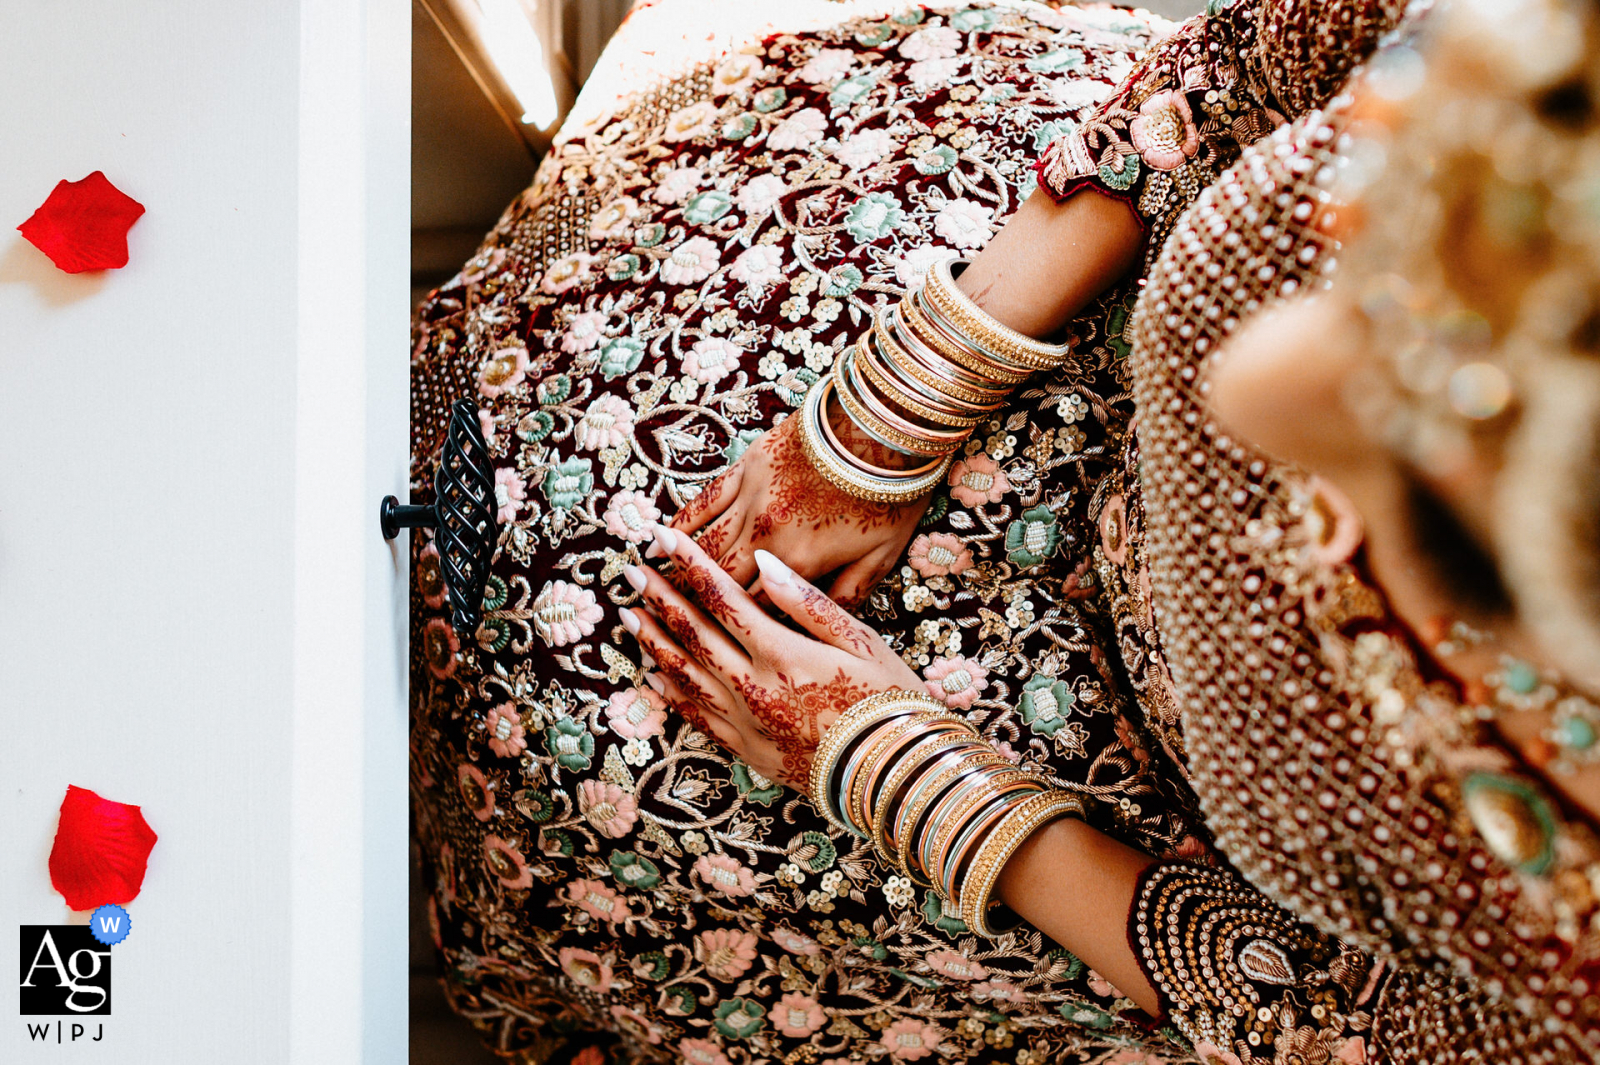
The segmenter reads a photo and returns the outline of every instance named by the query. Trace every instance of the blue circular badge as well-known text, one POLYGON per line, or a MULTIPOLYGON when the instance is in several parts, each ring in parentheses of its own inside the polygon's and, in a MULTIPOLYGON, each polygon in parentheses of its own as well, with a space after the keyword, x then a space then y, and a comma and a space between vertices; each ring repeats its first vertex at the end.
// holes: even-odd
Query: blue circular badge
POLYGON ((115 904, 106 904, 96 909, 91 915, 89 924, 92 936, 103 945, 113 946, 123 941, 131 930, 131 919, 125 908, 115 904))

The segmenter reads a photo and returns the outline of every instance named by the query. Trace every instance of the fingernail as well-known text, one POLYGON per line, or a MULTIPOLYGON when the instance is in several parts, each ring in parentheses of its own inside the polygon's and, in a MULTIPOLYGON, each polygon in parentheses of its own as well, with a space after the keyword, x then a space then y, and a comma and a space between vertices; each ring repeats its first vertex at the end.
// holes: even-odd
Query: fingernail
POLYGON ((637 592, 643 593, 647 583, 646 576, 642 569, 628 564, 622 571, 624 576, 629 585, 637 592))
POLYGON ((771 585, 786 586, 793 584, 793 574, 789 567, 774 555, 762 549, 757 549, 754 553, 755 561, 765 583, 771 585))
POLYGON ((640 631, 641 624, 635 613, 630 609, 623 609, 620 613, 621 619, 624 627, 630 634, 635 635, 640 631))
POLYGON ((654 529, 655 542, 654 546, 666 555, 672 555, 677 549, 677 533, 663 525, 657 524, 654 529))
POLYGON ((646 673, 644 677, 646 684, 659 695, 665 696, 665 687, 663 683, 657 675, 653 673, 646 673))
POLYGON ((656 665, 656 660, 647 652, 641 653, 640 661, 641 667, 646 670, 653 669, 656 665))

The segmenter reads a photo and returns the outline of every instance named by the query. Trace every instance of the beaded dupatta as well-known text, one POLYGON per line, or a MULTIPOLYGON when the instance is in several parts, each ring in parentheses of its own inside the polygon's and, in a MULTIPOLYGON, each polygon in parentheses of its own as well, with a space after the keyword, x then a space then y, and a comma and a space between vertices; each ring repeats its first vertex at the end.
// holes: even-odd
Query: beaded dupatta
POLYGON ((1590 881, 1598 852, 1585 825, 1568 824, 1459 708, 1453 694, 1425 681, 1408 640, 1389 621, 1381 597, 1352 564, 1317 558, 1304 479, 1227 436, 1204 407, 1203 366, 1241 321, 1322 281, 1335 242, 1312 225, 1327 202, 1345 99, 1252 147, 1181 219, 1157 262, 1131 329, 1144 544, 1124 544, 1129 572, 1108 574, 1114 586, 1148 584, 1160 646, 1145 675, 1169 676, 1173 700, 1190 777, 1219 846, 1249 882, 1282 906, 1349 943, 1425 970, 1470 974, 1489 996, 1521 1003, 1540 1019, 1511 1029, 1460 1013, 1464 986, 1415 970, 1386 991, 1387 1009, 1376 1011, 1405 1060, 1447 1060, 1421 1050, 1428 1027, 1449 1017, 1483 1029, 1499 1060, 1536 1060, 1545 1019, 1574 1043, 1600 1047, 1600 944, 1590 881), (1532 864, 1520 848, 1531 840, 1543 858, 1532 864))

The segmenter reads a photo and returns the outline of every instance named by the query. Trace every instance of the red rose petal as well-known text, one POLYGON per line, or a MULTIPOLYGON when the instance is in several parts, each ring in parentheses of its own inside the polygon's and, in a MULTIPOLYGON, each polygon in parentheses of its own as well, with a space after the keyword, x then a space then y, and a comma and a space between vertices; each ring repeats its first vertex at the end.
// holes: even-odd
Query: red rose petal
POLYGON ((158 838, 143 817, 139 807, 107 800, 89 790, 70 785, 60 809, 60 821, 48 863, 53 887, 65 897, 69 909, 77 911, 91 910, 106 904, 124 904, 136 898, 142 887, 149 855, 158 838))
POLYGON ((17 229, 65 272, 72 273, 123 267, 129 261, 126 233, 146 208, 119 190, 98 170, 77 182, 60 181, 43 205, 17 229))

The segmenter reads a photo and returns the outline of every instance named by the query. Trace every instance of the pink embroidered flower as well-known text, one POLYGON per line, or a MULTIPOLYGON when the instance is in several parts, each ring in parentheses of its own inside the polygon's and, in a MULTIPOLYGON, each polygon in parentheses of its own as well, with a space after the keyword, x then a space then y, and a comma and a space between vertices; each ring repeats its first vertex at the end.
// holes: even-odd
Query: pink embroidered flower
POLYGON ((492 412, 485 409, 478 410, 479 429, 487 446, 494 447, 496 423, 492 412))
POLYGON ((589 234, 591 241, 599 242, 613 238, 624 238, 630 235, 633 221, 639 216, 639 205, 633 197, 623 196, 611 201, 601 208, 592 216, 589 234))
POLYGON ((526 749, 525 730, 513 703, 508 702, 491 708, 486 718, 486 728, 489 748, 499 757, 516 757, 526 749))
POLYGON ((1195 1044, 1195 1055, 1205 1065, 1243 1065, 1243 1061, 1238 1056, 1207 1041, 1200 1041, 1195 1044))
POLYGON ((774 128, 768 139, 768 147, 775 150, 786 150, 807 148, 821 140, 827 127, 827 120, 821 111, 815 108, 805 108, 786 118, 774 128))
POLYGON ((728 1057, 711 1041, 703 1039, 682 1039, 679 1044, 679 1055, 689 1065, 730 1065, 728 1057))
POLYGON ((630 440, 635 422, 635 413, 632 404, 620 396, 607 392, 593 401, 575 428, 575 442, 579 448, 599 451, 604 448, 620 446, 630 440))
POLYGON ((783 996, 771 1014, 774 1024, 783 1035, 793 1038, 806 1038, 823 1027, 826 1022, 825 1013, 814 997, 796 992, 790 992, 783 996))
POLYGON ((492 816, 495 808, 494 795, 485 775, 473 765, 463 762, 458 768, 458 793, 464 804, 478 820, 487 822, 492 816))
POLYGON ((966 249, 978 248, 987 242, 992 233, 994 212, 992 208, 967 198, 963 197, 949 201, 937 214, 934 221, 934 232, 957 248, 966 249))
POLYGON ((494 493, 497 510, 497 521, 503 524, 513 522, 522 504, 526 499, 526 484, 513 468, 497 468, 495 472, 495 486, 494 493))
POLYGON ((715 129, 718 107, 710 101, 702 100, 679 110, 669 117, 662 135, 664 140, 677 142, 712 133, 715 129))
POLYGON ((908 60, 914 61, 950 57, 958 54, 962 45, 961 34, 952 27, 941 25, 927 27, 910 34, 899 46, 899 53, 908 60))
POLYGON ((795 72, 795 76, 800 80, 813 84, 819 84, 833 81, 843 76, 855 63, 855 54, 851 51, 843 49, 825 49, 820 50, 805 64, 795 72))
POLYGON ((1155 170, 1170 171, 1182 165, 1199 151, 1199 138, 1189 103, 1182 93, 1174 90, 1164 90, 1149 97, 1139 108, 1139 116, 1129 124, 1129 138, 1144 162, 1155 170))
POLYGON ((1022 754, 1014 749, 1008 741, 994 741, 995 750, 1013 764, 1020 765, 1022 761, 1022 754))
POLYGON ((532 875, 521 852, 509 842, 495 835, 489 835, 482 841, 486 865, 505 887, 522 890, 532 885, 532 875))
POLYGON ((437 679, 446 679, 453 675, 458 663, 457 655, 460 648, 459 640, 453 629, 447 621, 437 618, 429 621, 423 630, 423 656, 430 673, 437 679))
POLYGON ((680 204, 693 194, 704 179, 703 171, 695 167, 679 167, 668 171, 661 177, 651 195, 659 203, 670 205, 680 204))
POLYGON ((662 1039, 662 1030, 641 1013, 628 1007, 620 1005, 613 1005, 610 1012, 616 1027, 637 1040, 642 1040, 653 1045, 659 1045, 662 1039))
POLYGON ((949 472, 948 479, 952 497, 965 506, 971 507, 998 502, 1010 488, 1008 479, 995 460, 986 454, 977 454, 954 464, 949 472))
POLYGON ((771 174, 763 174, 752 178, 741 186, 735 195, 735 201, 742 210, 752 217, 762 215, 771 210, 778 202, 788 187, 781 178, 771 174))
POLYGON ((942 1041, 944 1033, 938 1027, 916 1019, 908 1017, 899 1019, 884 1029, 880 1041, 894 1059, 905 1061, 916 1061, 933 1053, 942 1041))
POLYGON ((1163 1065, 1163 1059, 1157 1057, 1144 1051, 1129 1049, 1120 1052, 1107 1060, 1107 1065, 1163 1065))
POLYGON ((841 163, 853 170, 871 166, 885 158, 893 151, 894 143, 888 131, 879 127, 855 133, 841 139, 834 153, 841 163))
POLYGON ((666 259, 662 260, 660 266, 660 278, 668 284, 695 284, 710 276, 718 267, 719 250, 713 242, 704 237, 694 237, 674 248, 666 259))
POLYGON ((580 252, 566 256, 551 264, 547 269, 539 285, 540 291, 554 295, 563 293, 576 286, 589 283, 594 279, 592 268, 596 260, 594 256, 580 252))
POLYGON ((956 57, 937 57, 913 63, 905 70, 912 89, 919 91, 926 91, 946 85, 958 75, 962 61, 956 57))
POLYGON ((729 273, 732 278, 752 286, 769 285, 782 279, 783 250, 775 246, 758 244, 741 253, 730 268, 729 273))
POLYGON ((589 311, 577 314, 562 337, 560 345, 562 351, 569 354, 575 354, 594 349, 604 338, 604 328, 606 317, 602 312, 589 311))
POLYGON ((743 90, 759 78, 764 68, 759 57, 748 54, 735 54, 730 56, 713 71, 711 79, 714 96, 728 95, 743 90))
POLYGON ((558 580, 546 585, 532 605, 532 620, 535 631, 548 646, 557 647, 572 643, 591 634, 604 613, 592 591, 558 580))
POLYGON ((751 933, 735 929, 717 928, 700 933, 695 939, 694 957, 706 967, 707 972, 715 979, 732 982, 749 970, 757 956, 756 937, 751 933))
POLYGON ((966 981, 978 981, 987 978, 988 970, 981 963, 957 952, 942 948, 925 956, 926 963, 935 971, 951 979, 966 981))
POLYGON ((613 968, 598 955, 590 951, 572 947, 564 947, 559 950, 558 959, 560 967, 573 982, 581 987, 602 995, 611 989, 613 979, 613 968))
POLYGON ((443 605, 447 596, 447 586, 444 579, 441 558, 436 544, 431 541, 420 551, 416 569, 416 582, 418 590, 427 606, 436 609, 443 605))
POLYGON ((1360 1036, 1354 1036, 1345 1041, 1335 1055, 1335 1060, 1348 1065, 1365 1065, 1368 1059, 1364 1037, 1360 1036))
POLYGON ((895 277, 903 287, 910 288, 922 282, 927 271, 940 262, 952 260, 958 257, 956 252, 941 246, 928 245, 912 249, 895 261, 895 277))
POLYGON ((613 839, 621 838, 629 832, 638 819, 638 808, 635 798, 616 784, 606 781, 588 779, 580 782, 577 789, 579 809, 591 826, 602 836, 613 839))
POLYGON ((612 692, 605 710, 607 723, 613 733, 625 739, 646 739, 662 734, 666 716, 665 710, 654 707, 633 688, 612 692))
POLYGON ((970 549, 958 538, 949 532, 918 535, 908 550, 908 563, 919 573, 926 577, 946 575, 959 575, 974 563, 970 549))
POLYGON ((1091 968, 1087 975, 1087 984, 1090 991, 1095 994, 1104 997, 1121 998, 1122 994, 1117 988, 1091 968))
POLYGON ((726 855, 708 853, 699 858, 694 866, 695 871, 708 887, 727 896, 734 897, 750 895, 755 889, 754 875, 748 868, 733 858, 726 855))
POLYGON ((773 941, 786 951, 801 956, 813 956, 819 954, 822 948, 816 940, 785 925, 780 925, 771 929, 769 933, 773 941))
POLYGON ((992 1001, 1011 1004, 1021 1004, 1027 998, 1023 990, 1007 980, 986 980, 973 985, 973 997, 978 1001, 992 1001))
POLYGON ((603 517, 608 533, 632 543, 640 543, 652 536, 651 527, 661 518, 661 513, 652 500, 642 492, 631 490, 624 490, 612 495, 603 517))
POLYGON ((625 900, 614 890, 600 881, 589 879, 579 879, 567 885, 565 901, 576 906, 594 919, 611 923, 621 922, 629 919, 633 916, 625 900))
POLYGON ((730 373, 737 365, 743 350, 736 345, 722 338, 708 338, 696 342, 682 358, 682 368, 685 375, 705 384, 715 383, 730 373))
POLYGON ((515 388, 524 381, 529 362, 528 350, 520 344, 512 344, 494 351, 480 367, 478 382, 479 391, 486 397, 492 399, 515 388))
POLYGON ((963 710, 970 708, 987 686, 988 673, 985 667, 966 657, 937 658, 924 672, 925 685, 929 694, 953 709, 963 710))

